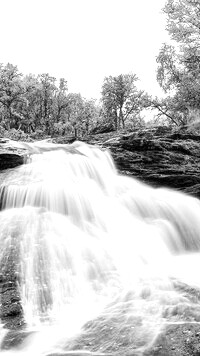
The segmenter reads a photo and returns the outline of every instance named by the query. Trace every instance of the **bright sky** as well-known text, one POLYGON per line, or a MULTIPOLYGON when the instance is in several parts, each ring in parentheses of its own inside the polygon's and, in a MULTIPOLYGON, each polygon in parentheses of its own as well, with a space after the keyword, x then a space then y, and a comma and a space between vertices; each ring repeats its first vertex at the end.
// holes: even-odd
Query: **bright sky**
POLYGON ((36 74, 47 73, 58 78, 63 77, 68 80, 69 92, 79 92, 86 98, 99 98, 104 76, 134 73, 140 78, 140 87, 155 95, 159 95, 161 91, 156 81, 156 57, 162 43, 168 38, 165 29, 165 19, 160 11, 166 0, 27 0, 0 0, 0 62, 4 64, 9 62, 17 66, 23 74, 31 73, 36 74))

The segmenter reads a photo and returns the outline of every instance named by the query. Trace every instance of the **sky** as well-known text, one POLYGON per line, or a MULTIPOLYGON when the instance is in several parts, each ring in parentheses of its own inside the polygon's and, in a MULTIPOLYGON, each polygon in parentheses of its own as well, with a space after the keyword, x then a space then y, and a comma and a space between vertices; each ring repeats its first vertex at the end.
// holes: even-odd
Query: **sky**
POLYGON ((161 12, 165 0, 30 0, 0 0, 0 63, 11 63, 18 66, 19 71, 25 74, 35 74, 48 73, 58 79, 64 77, 68 82, 69 91, 79 93, 86 98, 100 98, 101 89, 105 76, 133 73, 139 77, 138 86, 153 95, 161 95, 161 90, 156 81, 156 57, 163 42, 167 41, 168 37, 165 27, 165 19, 161 12))

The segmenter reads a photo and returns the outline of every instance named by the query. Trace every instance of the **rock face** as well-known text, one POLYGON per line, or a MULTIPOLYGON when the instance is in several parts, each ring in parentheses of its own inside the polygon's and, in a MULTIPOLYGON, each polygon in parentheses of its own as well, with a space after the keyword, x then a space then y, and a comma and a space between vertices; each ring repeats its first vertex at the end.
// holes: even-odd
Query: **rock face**
POLYGON ((28 151, 24 148, 20 147, 20 145, 10 140, 1 138, 0 141, 0 171, 5 170, 3 169, 13 168, 22 164, 23 164, 28 153, 28 151))
POLYGON ((144 182, 157 187, 162 186, 178 189, 200 198, 200 134, 191 134, 186 132, 172 133, 167 128, 156 128, 158 129, 143 130, 113 137, 111 137, 111 134, 97 135, 89 140, 90 143, 95 143, 110 149, 112 155, 119 171, 123 174, 137 178, 144 182))
MULTIPOLYGON (((7 169, 16 167, 26 162, 28 156, 32 154, 33 153, 39 152, 39 150, 35 149, 27 142, 19 142, 10 140, 6 138, 0 138, 0 172, 7 169)), ((54 139, 48 138, 44 140, 43 140, 39 142, 53 143, 53 142, 65 144, 69 144, 74 142, 75 138, 73 136, 69 136, 67 137, 54 139)))

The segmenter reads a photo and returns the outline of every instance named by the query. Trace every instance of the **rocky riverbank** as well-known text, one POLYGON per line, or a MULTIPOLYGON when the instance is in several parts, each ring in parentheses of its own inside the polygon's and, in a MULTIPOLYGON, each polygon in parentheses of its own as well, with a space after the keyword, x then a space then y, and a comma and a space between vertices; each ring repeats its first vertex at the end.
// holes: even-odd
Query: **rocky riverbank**
MULTIPOLYGON (((90 144, 96 144, 103 148, 109 149, 120 173, 134 177, 146 183, 157 187, 164 186, 184 191, 199 198, 200 196, 200 133, 193 133, 181 130, 177 132, 173 132, 165 127, 159 127, 157 128, 147 129, 126 133, 111 133, 99 134, 87 137, 83 140, 90 144)), ((24 162, 29 154, 31 154, 30 149, 26 144, 22 146, 18 142, 0 139, 0 171, 18 166, 24 162)), ((69 144, 73 138, 53 138, 53 142, 69 144)))
POLYGON ((158 187, 163 186, 183 191, 200 198, 200 134, 181 131, 172 133, 168 128, 161 127, 159 128, 142 130, 120 135, 115 135, 107 134, 99 135, 89 138, 89 142, 109 149, 113 157, 119 172, 126 175, 134 177, 148 184, 158 187))

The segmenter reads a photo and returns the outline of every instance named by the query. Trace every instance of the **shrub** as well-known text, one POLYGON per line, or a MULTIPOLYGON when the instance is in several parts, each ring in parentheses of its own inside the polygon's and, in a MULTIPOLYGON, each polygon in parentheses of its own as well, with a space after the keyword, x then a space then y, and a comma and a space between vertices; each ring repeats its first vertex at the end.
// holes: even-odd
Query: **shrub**
POLYGON ((29 135, 25 133, 21 130, 17 130, 13 128, 14 129, 8 130, 4 130, 3 135, 3 136, 12 140, 14 140, 19 141, 17 140, 25 141, 29 141, 30 139, 29 135))

